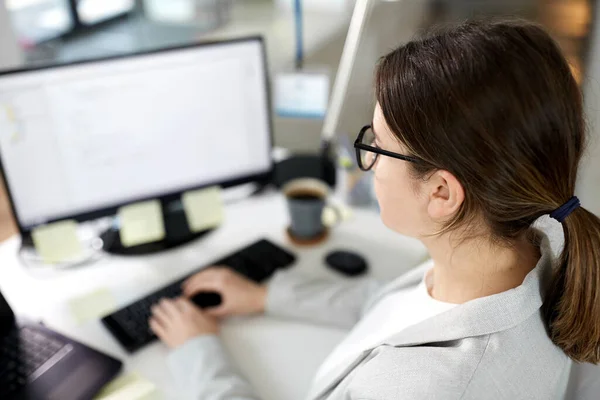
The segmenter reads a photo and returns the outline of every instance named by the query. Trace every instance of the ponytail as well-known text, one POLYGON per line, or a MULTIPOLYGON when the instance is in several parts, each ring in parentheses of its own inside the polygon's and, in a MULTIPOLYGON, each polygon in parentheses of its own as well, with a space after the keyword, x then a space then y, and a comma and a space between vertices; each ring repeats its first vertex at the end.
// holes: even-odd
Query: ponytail
POLYGON ((564 248, 553 276, 544 303, 544 315, 549 331, 550 336, 554 343, 562 349, 569 357, 578 362, 587 362, 596 364, 600 362, 600 219, 590 212, 582 208, 578 208, 564 220, 563 225, 565 240, 564 248))

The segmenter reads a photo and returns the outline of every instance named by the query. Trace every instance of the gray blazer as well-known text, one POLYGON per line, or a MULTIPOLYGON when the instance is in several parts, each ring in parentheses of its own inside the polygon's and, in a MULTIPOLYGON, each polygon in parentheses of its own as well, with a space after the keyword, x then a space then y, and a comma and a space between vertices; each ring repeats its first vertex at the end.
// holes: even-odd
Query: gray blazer
MULTIPOLYGON (((540 314, 542 286, 552 264, 552 254, 547 237, 540 237, 541 258, 536 268, 529 273, 521 286, 499 294, 470 301, 401 331, 362 353, 352 362, 335 369, 312 387, 308 398, 325 400, 434 399, 507 399, 562 399, 566 390, 571 364, 569 358, 549 340, 540 314)), ((301 276, 292 271, 276 275, 268 287, 267 313, 272 316, 297 319, 349 328, 353 326, 372 306, 389 293, 418 285, 428 265, 424 265, 409 272, 382 288, 372 281, 333 283, 301 276)), ((234 372, 217 337, 205 336, 191 340, 169 356, 169 366, 193 398, 207 400, 258 399, 247 381, 234 372)))

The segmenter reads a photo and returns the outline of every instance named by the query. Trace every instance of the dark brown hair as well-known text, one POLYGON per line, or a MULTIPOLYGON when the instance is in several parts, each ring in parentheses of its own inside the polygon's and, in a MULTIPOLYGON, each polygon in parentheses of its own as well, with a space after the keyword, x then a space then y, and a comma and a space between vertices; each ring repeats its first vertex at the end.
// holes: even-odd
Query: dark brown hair
MULTIPOLYGON (((578 167, 586 142, 581 92, 561 51, 547 33, 537 25, 523 21, 473 21, 436 31, 402 46, 382 58, 376 71, 376 96, 388 125, 413 155, 424 160, 422 164, 411 164, 414 177, 423 178, 437 169, 447 170, 456 176, 466 190, 464 204, 453 220, 446 225, 446 230, 471 222, 475 216, 483 217, 494 239, 509 242, 526 233, 536 219, 555 210, 574 195, 578 167)), ((578 208, 563 222, 565 245, 544 302, 544 315, 551 339, 573 360, 600 363, 600 219, 583 208, 578 208)))

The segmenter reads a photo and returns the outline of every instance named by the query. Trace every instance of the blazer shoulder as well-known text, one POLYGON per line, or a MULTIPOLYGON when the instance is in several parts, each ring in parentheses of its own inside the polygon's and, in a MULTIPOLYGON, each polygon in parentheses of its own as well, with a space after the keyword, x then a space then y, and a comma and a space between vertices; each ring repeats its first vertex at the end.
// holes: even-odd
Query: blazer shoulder
POLYGON ((486 350, 489 339, 489 335, 467 338, 446 342, 407 347, 396 347, 384 345, 377 348, 372 352, 368 359, 357 368, 348 387, 352 399, 374 399, 407 398, 412 400, 429 399, 440 399, 449 400, 461 398, 473 376, 486 350))
POLYGON ((561 349, 552 342, 548 335, 540 312, 536 313, 527 320, 511 329, 491 335, 488 347, 477 371, 469 385, 463 399, 478 399, 484 392, 488 394, 489 399, 548 399, 562 398, 566 390, 572 362, 561 349))

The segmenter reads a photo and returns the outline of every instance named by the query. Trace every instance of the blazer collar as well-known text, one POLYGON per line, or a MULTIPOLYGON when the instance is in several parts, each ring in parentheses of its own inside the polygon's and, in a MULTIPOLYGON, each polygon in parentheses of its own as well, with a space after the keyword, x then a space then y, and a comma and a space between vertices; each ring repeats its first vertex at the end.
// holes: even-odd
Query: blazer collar
POLYGON ((497 294, 476 299, 462 304, 434 317, 407 328, 386 340, 383 344, 387 344, 395 346, 408 346, 426 343, 450 341, 470 337, 486 335, 507 330, 518 325, 540 310, 543 302, 543 295, 545 284, 553 263, 553 256, 548 238, 544 235, 536 234, 536 240, 540 248, 541 256, 535 268, 527 274, 522 284, 516 288, 497 294))
MULTIPOLYGON (((360 354, 353 363, 333 370, 316 384, 312 391, 312 398, 318 398, 332 389, 379 345, 388 345, 396 347, 414 346, 427 343, 444 342, 491 334, 509 329, 520 324, 539 310, 543 302, 543 288, 553 263, 553 255, 548 237, 537 232, 536 238, 541 252, 541 257, 536 266, 525 278, 520 286, 498 294, 476 299, 460 305, 434 317, 407 328, 360 354)), ((433 266, 430 262, 404 275, 383 289, 367 306, 367 310, 388 294, 416 284, 421 281, 426 270, 433 266)))

